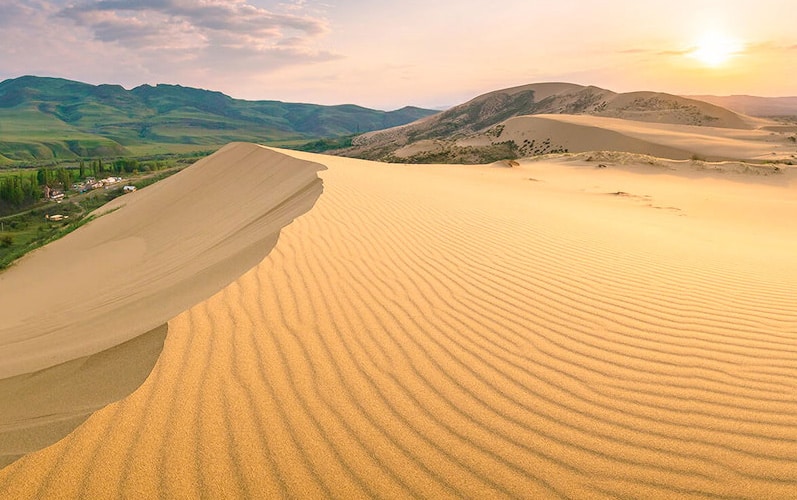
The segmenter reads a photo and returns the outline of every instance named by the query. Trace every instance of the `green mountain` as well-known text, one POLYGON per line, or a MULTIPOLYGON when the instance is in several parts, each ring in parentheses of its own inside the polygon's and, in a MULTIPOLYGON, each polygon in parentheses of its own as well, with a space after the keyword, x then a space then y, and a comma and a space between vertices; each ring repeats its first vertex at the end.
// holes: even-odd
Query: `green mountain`
POLYGON ((63 79, 26 76, 0 82, 0 162, 105 156, 211 148, 233 141, 245 141, 276 144, 297 143, 325 137, 338 137, 399 126, 436 113, 435 111, 412 107, 386 112, 353 105, 325 106, 311 104, 238 100, 218 92, 174 85, 142 85, 129 91, 118 85, 92 85, 63 79))

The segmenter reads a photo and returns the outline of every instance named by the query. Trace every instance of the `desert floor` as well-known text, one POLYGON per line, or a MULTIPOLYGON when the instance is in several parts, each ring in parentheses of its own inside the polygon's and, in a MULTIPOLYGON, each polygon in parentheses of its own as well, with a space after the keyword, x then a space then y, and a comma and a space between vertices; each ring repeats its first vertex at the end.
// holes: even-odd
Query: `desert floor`
MULTIPOLYGON (((519 166, 391 165, 292 152, 246 152, 285 165, 272 174, 289 181, 283 169, 304 168, 308 174, 285 193, 310 184, 317 171, 324 188, 314 205, 306 199, 256 238, 232 238, 230 252, 214 253, 204 266, 226 263, 213 295, 183 312, 153 311, 145 343, 112 356, 106 377, 145 381, 122 400, 102 407, 56 443, 28 454, 0 470, 0 498, 272 498, 276 497, 683 498, 796 498, 797 494, 797 196, 794 172, 740 171, 685 162, 654 165, 572 160, 523 161, 519 166), (150 374, 122 363, 138 351, 149 352, 150 374), (262 261, 230 284, 224 285, 263 256, 242 248, 262 244, 266 254, 276 233, 280 238, 262 261)), ((48 362, 32 354, 0 386, 0 401, 9 401, 48 362)), ((126 301, 123 283, 118 298, 94 303, 97 320, 106 309, 145 318, 155 308, 149 301, 126 301)), ((205 219, 231 200, 180 196, 181 216, 205 219)), ((109 328, 75 324, 88 339, 58 362, 92 355, 109 328)), ((235 199, 235 211, 263 211, 244 226, 250 228, 282 206, 258 207, 248 193, 235 199)), ((196 232, 174 217, 152 238, 183 239, 196 232)), ((119 234, 133 238, 148 225, 121 220, 119 234)), ((125 210, 125 206, 66 237, 80 241, 82 232, 125 210)), ((137 283, 135 293, 160 293, 159 284, 137 283)), ((191 242, 213 253, 226 239, 205 246, 201 238, 191 242)), ((80 386, 64 388, 67 399, 86 393, 80 386)), ((0 437, 15 424, 0 414, 0 437)), ((213 178, 221 187, 240 179, 221 175, 213 178)), ((91 362, 70 368, 79 375, 91 362)), ((232 156, 218 167, 233 168, 232 156)), ((231 232, 243 231, 237 218, 231 232)))

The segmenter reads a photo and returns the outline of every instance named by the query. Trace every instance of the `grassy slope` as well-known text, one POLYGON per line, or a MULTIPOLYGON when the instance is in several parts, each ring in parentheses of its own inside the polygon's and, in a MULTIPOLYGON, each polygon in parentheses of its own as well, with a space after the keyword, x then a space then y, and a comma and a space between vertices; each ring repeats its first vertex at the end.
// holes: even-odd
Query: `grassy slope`
POLYGON ((129 91, 114 85, 96 86, 54 78, 24 77, 0 83, 0 165, 14 159, 22 161, 101 156, 112 156, 205 149, 236 140, 286 145, 302 143, 321 137, 334 137, 384 128, 409 122, 433 112, 417 108, 406 108, 392 112, 384 112, 351 105, 327 106, 269 101, 246 101, 234 99, 221 93, 172 85, 142 86, 129 91))

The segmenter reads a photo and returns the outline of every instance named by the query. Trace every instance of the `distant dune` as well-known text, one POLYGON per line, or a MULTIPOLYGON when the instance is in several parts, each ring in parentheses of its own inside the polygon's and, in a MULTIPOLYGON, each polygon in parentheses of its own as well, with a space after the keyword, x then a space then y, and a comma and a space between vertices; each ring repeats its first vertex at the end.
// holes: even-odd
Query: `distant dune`
MULTIPOLYGON (((12 303, 15 319, 0 332, 2 367, 8 376, 118 343, 125 325, 158 326, 172 314, 161 353, 149 377, 131 395, 100 410, 63 439, 0 470, 0 498, 413 498, 796 498, 797 494, 797 239, 797 180, 793 168, 748 170, 725 164, 644 159, 625 153, 596 153, 592 162, 583 156, 495 165, 393 165, 236 145, 193 169, 117 203, 126 206, 91 223, 0 275, 0 304, 12 303), (173 301, 170 295, 202 286, 205 296, 251 265, 255 267, 204 301, 177 315, 199 297, 173 301), (165 279, 195 264, 175 286, 133 277, 150 262, 150 279, 165 279), (77 294, 66 287, 77 278, 91 284, 77 294), (88 275, 107 266, 112 284, 88 275), (148 253, 150 240, 170 257, 148 253), (66 323, 61 334, 37 333, 66 323), (70 308, 91 302, 81 316, 70 308), (139 297, 145 291, 158 297, 149 303, 139 297), (47 293, 43 280, 63 289, 47 293)), ((588 127, 585 123, 541 117, 546 127, 588 127)), ((618 129, 628 144, 646 139, 618 129)), ((118 378, 133 369, 119 365, 118 378)))
POLYGON ((700 95, 698 96, 687 96, 688 98, 700 100, 730 109, 736 112, 752 116, 793 116, 797 117, 797 96, 787 97, 763 97, 743 95, 721 96, 700 95))
MULTIPOLYGON (((725 160, 738 159, 762 161, 777 160, 786 161, 797 160, 797 147, 787 134, 775 134, 768 130, 751 130, 698 126, 649 123, 630 120, 583 115, 536 115, 512 118, 502 123, 497 131, 473 135, 453 142, 457 147, 484 146, 512 141, 517 144, 519 153, 523 156, 567 151, 573 153, 605 150, 636 153, 672 159, 683 159, 698 158, 712 160, 725 160)), ((408 151, 412 154, 418 154, 411 147, 396 151, 396 156, 401 157, 408 151)))
MULTIPOLYGON (((769 123, 742 115, 707 102, 657 92, 634 92, 620 94, 593 86, 588 87, 565 83, 539 83, 487 93, 441 113, 398 127, 364 134, 355 138, 352 147, 338 152, 342 155, 362 158, 393 161, 403 159, 407 161, 423 163, 466 161, 470 163, 488 162, 499 158, 517 155, 517 146, 505 141, 492 141, 493 147, 479 146, 466 150, 456 148, 454 142, 484 134, 498 138, 506 120, 529 115, 590 116, 621 119, 635 122, 745 130, 757 129, 769 123), (412 158, 406 154, 412 150, 412 158)), ((552 138, 539 135, 533 138, 539 143, 552 138)), ((598 145, 595 149, 612 149, 611 142, 604 146, 598 145)))

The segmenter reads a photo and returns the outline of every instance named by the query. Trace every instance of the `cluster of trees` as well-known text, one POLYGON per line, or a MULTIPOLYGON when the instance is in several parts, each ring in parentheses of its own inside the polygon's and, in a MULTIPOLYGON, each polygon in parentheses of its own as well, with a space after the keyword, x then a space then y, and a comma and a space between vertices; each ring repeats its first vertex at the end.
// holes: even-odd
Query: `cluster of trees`
POLYGON ((33 203, 44 196, 38 182, 36 173, 35 174, 23 175, 5 176, 0 179, 0 211, 8 207, 16 208, 33 203))
POLYGON ((158 170, 166 166, 159 161, 140 162, 130 158, 122 158, 109 162, 99 159, 88 162, 81 160, 77 169, 57 168, 39 168, 35 173, 10 175, 0 177, 0 212, 9 212, 34 203, 44 197, 43 186, 49 186, 50 188, 67 190, 75 181, 84 179, 88 177, 102 177, 106 175, 158 170))
POLYGON ((74 181, 75 177, 73 172, 64 168, 58 168, 56 169, 41 169, 37 170, 36 177, 38 186, 48 186, 52 188, 59 188, 68 189, 74 181))
POLYGON ((132 158, 121 158, 109 163, 104 163, 101 159, 95 160, 88 164, 81 160, 79 167, 79 177, 84 178, 88 176, 98 176, 102 177, 106 174, 113 174, 132 173, 142 171, 160 170, 163 166, 160 161, 148 162, 141 162, 132 158))
POLYGON ((49 169, 38 169, 35 173, 11 175, 0 177, 0 211, 4 212, 33 204, 44 196, 43 189, 44 185, 54 188, 68 189, 75 180, 75 173, 65 168, 49 169))

